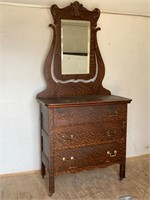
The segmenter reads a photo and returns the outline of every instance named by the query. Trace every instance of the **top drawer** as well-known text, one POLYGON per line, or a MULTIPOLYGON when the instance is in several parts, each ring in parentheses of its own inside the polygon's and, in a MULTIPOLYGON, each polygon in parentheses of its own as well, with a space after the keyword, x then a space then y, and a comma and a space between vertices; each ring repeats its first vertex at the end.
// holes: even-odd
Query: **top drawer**
POLYGON ((81 124, 91 123, 116 121, 121 120, 125 121, 126 120, 127 110, 127 106, 126 104, 123 104, 119 105, 113 105, 95 106, 78 107, 62 108, 58 108, 54 109, 54 126, 56 127, 81 124))

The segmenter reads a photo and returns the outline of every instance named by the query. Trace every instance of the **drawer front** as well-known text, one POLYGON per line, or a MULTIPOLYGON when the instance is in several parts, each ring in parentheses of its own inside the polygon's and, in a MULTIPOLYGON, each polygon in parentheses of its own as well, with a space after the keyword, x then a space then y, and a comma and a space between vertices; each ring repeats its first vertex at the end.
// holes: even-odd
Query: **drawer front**
POLYGON ((68 171, 73 170, 73 171, 78 170, 81 168, 92 167, 100 165, 108 165, 114 163, 118 163, 122 161, 123 158, 124 160, 125 154, 125 150, 126 146, 125 142, 117 142, 119 143, 105 144, 101 145, 97 145, 89 147, 80 148, 64 150, 60 151, 57 150, 55 153, 55 171, 56 175, 58 172, 64 172, 68 171))
POLYGON ((116 141, 125 140, 126 138, 126 123, 122 122, 123 121, 119 121, 115 123, 113 122, 108 123, 108 122, 94 124, 84 125, 78 125, 65 127, 57 128, 55 131, 55 149, 60 149, 75 148, 85 146, 95 145, 97 144, 108 143, 116 141))
POLYGON ((54 109, 54 125, 55 127, 66 126, 81 124, 85 124, 92 123, 116 121, 120 120, 122 121, 126 120, 127 108, 127 106, 123 104, 119 105, 113 105, 95 106, 80 107, 62 108, 58 108, 54 109))

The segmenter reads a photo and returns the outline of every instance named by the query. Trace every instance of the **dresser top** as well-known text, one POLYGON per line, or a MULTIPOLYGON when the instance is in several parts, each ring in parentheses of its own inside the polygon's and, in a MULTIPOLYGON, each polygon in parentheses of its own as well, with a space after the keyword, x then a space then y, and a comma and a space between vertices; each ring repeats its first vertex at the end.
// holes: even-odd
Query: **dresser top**
POLYGON ((110 95, 93 95, 89 96, 82 96, 74 97, 56 98, 48 98, 36 99, 38 100, 40 104, 47 106, 49 108, 67 107, 87 106, 91 106, 113 104, 126 104, 131 102, 132 101, 131 99, 118 96, 110 95))

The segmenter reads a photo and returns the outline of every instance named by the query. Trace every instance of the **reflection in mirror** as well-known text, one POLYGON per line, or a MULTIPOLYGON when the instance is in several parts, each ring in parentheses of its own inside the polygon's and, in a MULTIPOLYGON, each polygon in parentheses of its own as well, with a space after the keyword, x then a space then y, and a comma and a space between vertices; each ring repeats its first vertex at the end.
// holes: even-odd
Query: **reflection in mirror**
POLYGON ((61 20, 61 57, 62 61, 61 68, 61 73, 65 75, 66 74, 89 74, 90 72, 89 62, 90 56, 90 23, 89 21, 69 20, 61 20))

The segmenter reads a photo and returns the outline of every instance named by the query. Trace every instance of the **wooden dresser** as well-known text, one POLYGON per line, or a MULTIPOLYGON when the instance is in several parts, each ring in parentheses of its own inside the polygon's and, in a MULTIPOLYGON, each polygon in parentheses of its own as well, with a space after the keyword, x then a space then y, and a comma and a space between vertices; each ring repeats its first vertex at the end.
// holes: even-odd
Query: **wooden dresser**
POLYGON ((98 96, 76 97, 69 98, 45 99, 39 99, 41 109, 41 123, 42 163, 42 175, 44 178, 45 172, 45 166, 48 169, 50 177, 50 188, 51 192, 54 192, 54 176, 61 172, 74 172, 88 168, 88 169, 101 166, 107 166, 116 163, 120 164, 120 179, 125 177, 126 144, 127 113, 127 104, 132 100, 112 95, 104 96, 98 96))
POLYGON ((125 178, 126 147, 127 113, 127 104, 131 102, 131 99, 121 97, 112 95, 110 91, 106 89, 102 86, 102 82, 105 72, 104 64, 97 44, 96 33, 97 32, 96 23, 100 14, 99 8, 92 11, 89 11, 77 2, 75 2, 70 5, 60 10, 55 4, 50 8, 54 19, 54 25, 50 25, 54 31, 54 36, 51 48, 46 60, 44 67, 44 74, 47 84, 47 88, 36 96, 40 105, 41 123, 41 173, 44 178, 47 169, 49 173, 49 191, 51 196, 55 190, 55 176, 60 173, 73 172, 77 172, 84 169, 91 169, 97 167, 105 167, 117 163, 120 165, 120 179, 125 178), (66 75, 62 75, 60 70, 61 64, 60 36, 61 22, 60 24, 61 19, 73 20, 90 21, 91 25, 90 50, 90 70, 89 74, 66 75), (94 73, 97 73, 96 78, 92 79, 94 73), (54 64, 51 63, 54 58, 54 64), (92 81, 87 82, 88 79, 92 81))

